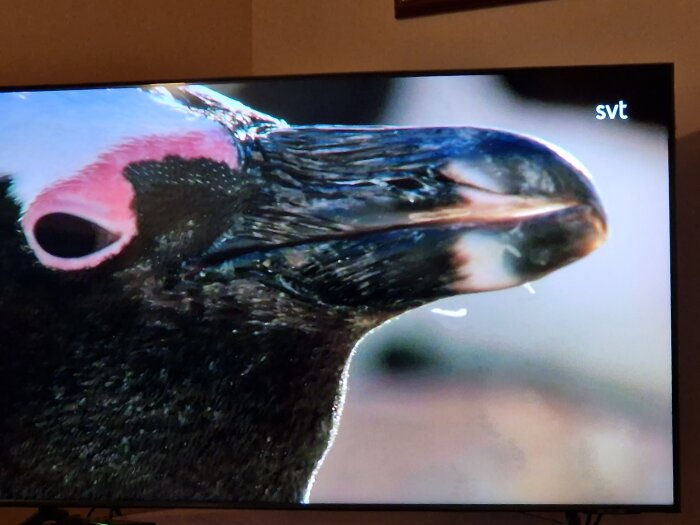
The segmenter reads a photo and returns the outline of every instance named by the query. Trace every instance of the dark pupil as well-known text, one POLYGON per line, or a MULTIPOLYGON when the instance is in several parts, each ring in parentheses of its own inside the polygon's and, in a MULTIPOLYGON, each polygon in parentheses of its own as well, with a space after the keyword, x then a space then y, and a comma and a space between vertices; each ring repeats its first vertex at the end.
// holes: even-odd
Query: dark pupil
POLYGON ((74 258, 89 255, 115 242, 118 237, 107 230, 92 222, 73 215, 62 213, 52 213, 41 217, 34 226, 34 235, 38 243, 47 253, 60 258, 74 258))

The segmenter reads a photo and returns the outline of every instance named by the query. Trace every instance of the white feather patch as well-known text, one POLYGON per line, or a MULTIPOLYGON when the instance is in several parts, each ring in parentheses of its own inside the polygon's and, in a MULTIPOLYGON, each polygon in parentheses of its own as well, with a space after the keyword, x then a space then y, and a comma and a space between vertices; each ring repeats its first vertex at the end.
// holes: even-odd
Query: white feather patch
POLYGON ((506 264, 505 253, 507 249, 496 236, 487 233, 476 231, 470 231, 463 235, 453 248, 459 279, 451 286, 455 291, 463 293, 500 289, 514 286, 520 283, 520 277, 511 270, 506 264))
POLYGON ((70 177, 99 156, 124 141, 142 136, 207 131, 220 126, 216 123, 196 114, 184 112, 173 106, 157 102, 150 94, 138 88, 101 89, 0 93, 0 174, 12 177, 12 195, 24 211, 43 189, 56 182, 70 177))

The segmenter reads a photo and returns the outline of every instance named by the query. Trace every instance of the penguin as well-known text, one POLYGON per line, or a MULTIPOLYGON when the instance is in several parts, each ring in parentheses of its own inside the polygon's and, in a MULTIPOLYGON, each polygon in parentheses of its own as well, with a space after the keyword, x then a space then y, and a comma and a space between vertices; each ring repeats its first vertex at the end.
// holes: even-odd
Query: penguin
POLYGON ((342 407, 348 364, 356 341, 376 326, 397 314, 445 296, 503 289, 538 279, 588 255, 604 241, 608 228, 604 208, 588 172, 569 153, 538 138, 507 131, 470 127, 296 126, 253 109, 204 85, 174 85, 0 93, 0 422, 0 499, 17 500, 252 504, 296 504, 305 502, 317 467, 332 440, 342 407))

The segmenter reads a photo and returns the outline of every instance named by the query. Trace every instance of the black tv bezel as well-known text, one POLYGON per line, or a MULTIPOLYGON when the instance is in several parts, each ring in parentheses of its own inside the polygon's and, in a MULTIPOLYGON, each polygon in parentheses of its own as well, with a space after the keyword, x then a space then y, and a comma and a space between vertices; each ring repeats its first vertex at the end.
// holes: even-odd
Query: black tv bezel
POLYGON ((0 92, 70 90, 129 87, 164 84, 195 84, 240 83, 258 81, 294 80, 353 77, 411 77, 501 75, 517 72, 560 71, 576 70, 580 71, 641 69, 645 68, 661 70, 668 76, 670 91, 665 112, 668 118, 669 222, 670 259, 672 401, 673 502, 669 504, 637 504, 617 503, 596 504, 564 503, 492 504, 370 503, 289 503, 168 500, 154 501, 71 499, 0 499, 0 507, 58 507, 160 509, 184 508, 191 509, 213 509, 315 511, 418 511, 475 512, 479 511, 526 512, 562 512, 573 511, 587 513, 630 514, 646 512, 663 513, 678 513, 681 509, 679 428, 677 295, 677 252, 676 141, 674 62, 653 62, 646 63, 533 66, 498 68, 431 70, 416 70, 315 73, 311 74, 250 76, 118 81, 111 82, 16 85, 0 86, 0 92))

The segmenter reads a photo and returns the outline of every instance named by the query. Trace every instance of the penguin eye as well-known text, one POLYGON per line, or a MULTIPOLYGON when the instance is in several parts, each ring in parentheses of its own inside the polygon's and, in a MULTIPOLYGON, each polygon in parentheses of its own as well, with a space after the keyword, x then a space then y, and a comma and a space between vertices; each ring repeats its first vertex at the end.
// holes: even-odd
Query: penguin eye
POLYGON ((50 213, 38 219, 34 226, 34 237, 41 248, 50 255, 60 258, 79 258, 88 256, 101 250, 113 244, 119 239, 119 235, 112 232, 89 220, 66 213, 50 213))
POLYGON ((20 219, 21 226, 28 244, 41 264, 51 269, 67 271, 82 270, 96 267, 106 260, 118 255, 137 234, 136 214, 132 204, 134 197, 133 188, 122 176, 120 170, 115 176, 108 170, 102 169, 66 179, 45 188, 27 207, 20 219))

